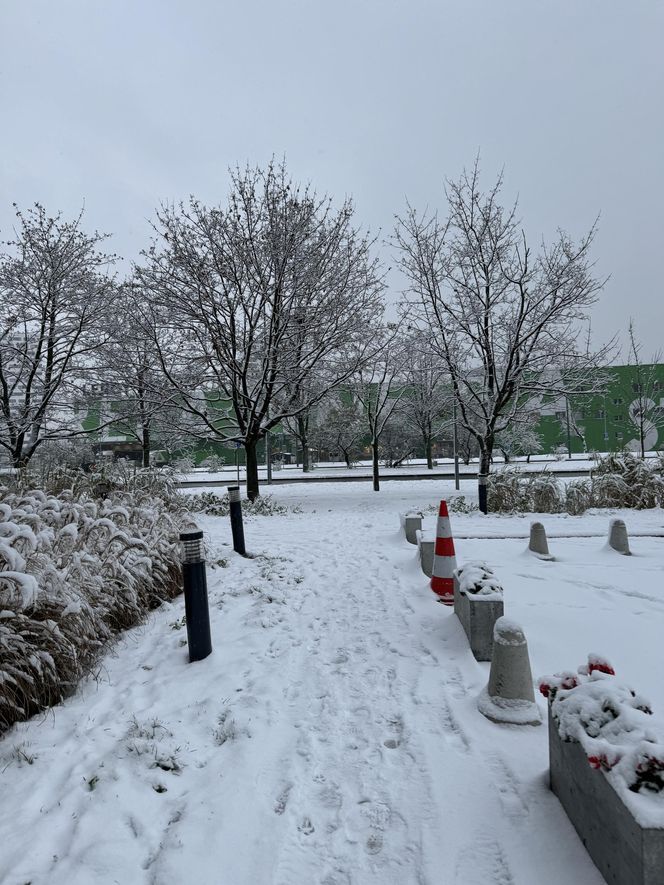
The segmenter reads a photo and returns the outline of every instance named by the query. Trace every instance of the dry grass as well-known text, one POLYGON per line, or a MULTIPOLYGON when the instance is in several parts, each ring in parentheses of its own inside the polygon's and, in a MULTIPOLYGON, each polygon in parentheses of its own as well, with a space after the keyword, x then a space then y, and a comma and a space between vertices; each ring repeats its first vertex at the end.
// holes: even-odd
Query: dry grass
POLYGON ((118 632, 141 622, 149 610, 180 593, 177 504, 146 489, 104 489, 108 496, 93 499, 88 479, 88 488, 64 489, 55 495, 36 489, 0 493, 0 732, 68 696, 96 661, 104 648, 118 632))

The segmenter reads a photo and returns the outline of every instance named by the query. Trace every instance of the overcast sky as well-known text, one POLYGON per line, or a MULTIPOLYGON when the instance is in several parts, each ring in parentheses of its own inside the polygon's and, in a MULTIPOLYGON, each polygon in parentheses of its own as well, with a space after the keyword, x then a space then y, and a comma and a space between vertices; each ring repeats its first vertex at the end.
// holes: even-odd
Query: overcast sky
MULTIPOLYGON (((114 233, 113 249, 133 260, 149 240, 149 220, 157 203, 195 195, 209 204, 221 201, 227 191, 229 165, 267 162, 272 155, 285 156, 292 176, 336 197, 353 195, 361 223, 387 236, 407 197, 416 206, 443 207, 443 179, 458 176, 480 150, 487 185, 504 166, 507 199, 519 194, 523 222, 532 240, 551 236, 559 226, 578 236, 601 214, 595 253, 600 276, 611 276, 592 322, 597 337, 606 338, 626 327, 632 315, 647 358, 661 346, 663 325, 664 171, 664 2, 655 0, 324 0, 0 0, 0 235, 4 240, 12 228, 11 203, 41 202, 70 216, 85 202, 87 226, 114 233)), ((392 275, 393 298, 400 280, 392 275)))

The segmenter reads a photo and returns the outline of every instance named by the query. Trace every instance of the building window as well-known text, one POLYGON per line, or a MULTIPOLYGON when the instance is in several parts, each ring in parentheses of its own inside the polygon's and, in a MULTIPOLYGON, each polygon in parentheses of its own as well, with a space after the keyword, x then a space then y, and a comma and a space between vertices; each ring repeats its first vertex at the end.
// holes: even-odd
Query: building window
POLYGON ((556 419, 561 421, 565 420, 567 414, 563 411, 558 411, 554 414, 556 419))
POLYGON ((620 422, 624 421, 624 414, 615 414, 613 420, 616 422, 620 422))
POLYGON ((605 411, 603 410, 599 410, 597 413, 597 418, 601 419, 605 418, 605 411))
POLYGON ((633 392, 638 393, 642 392, 642 385, 638 383, 634 383, 633 382, 632 387, 633 392))
POLYGON ((616 439, 618 440, 622 440, 623 438, 623 434, 622 432, 616 431, 615 434, 616 439))
POLYGON ((623 403, 623 399, 621 398, 614 398, 613 400, 613 404, 615 405, 619 405, 623 403))

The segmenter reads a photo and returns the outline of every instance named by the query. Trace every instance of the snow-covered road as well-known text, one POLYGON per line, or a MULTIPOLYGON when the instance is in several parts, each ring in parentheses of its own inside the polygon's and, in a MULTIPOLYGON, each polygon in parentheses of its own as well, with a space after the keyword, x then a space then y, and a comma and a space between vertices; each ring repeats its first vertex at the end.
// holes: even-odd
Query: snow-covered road
MULTIPOLYGON (((548 786, 546 727, 499 727, 478 714, 475 699, 487 681, 488 665, 475 663, 456 618, 435 600, 417 563, 415 551, 397 531, 399 509, 435 503, 450 485, 396 483, 376 494, 364 485, 281 487, 274 495, 286 503, 302 502, 302 512, 254 519, 244 526, 253 559, 244 560, 231 553, 228 520, 207 518, 209 575, 214 654, 202 663, 187 664, 182 599, 156 612, 147 625, 128 634, 92 681, 61 707, 10 732, 0 743, 0 882, 6 885, 99 885, 109 883, 167 885, 482 885, 599 885, 603 882, 548 786)), ((661 540, 640 539, 641 557, 607 559, 595 539, 567 543, 558 564, 523 557, 523 541, 458 543, 459 558, 484 556, 495 566, 506 587, 506 609, 523 624, 530 643, 534 674, 577 666, 579 649, 605 653, 631 677, 657 665, 657 653, 646 644, 664 627, 661 540), (645 592, 622 593, 626 573, 647 577, 645 592), (637 632, 616 649, 626 618, 637 632), (600 569, 593 577, 583 555, 600 569)), ((638 528, 662 529, 662 511, 638 515, 638 528)), ((655 709, 664 707, 662 685, 651 671, 640 689, 658 688, 655 709)), ((586 531, 609 521, 604 515, 566 523, 586 531)), ((473 530, 481 517, 452 517, 453 525, 473 530)), ((511 532, 529 523, 510 518, 502 523, 511 532)))

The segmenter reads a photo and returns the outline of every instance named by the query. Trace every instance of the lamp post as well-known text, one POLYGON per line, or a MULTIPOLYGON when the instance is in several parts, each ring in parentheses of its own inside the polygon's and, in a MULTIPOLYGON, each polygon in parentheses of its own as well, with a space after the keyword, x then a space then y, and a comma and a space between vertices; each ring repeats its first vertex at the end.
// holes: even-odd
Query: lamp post
POLYGON ((453 404, 453 447, 454 465, 455 489, 459 490, 460 486, 459 477, 459 466, 458 443, 457 414, 456 403, 456 399, 454 399, 453 404))
POLYGON ((185 602, 186 623, 190 662, 201 660, 207 657, 212 651, 204 547, 202 530, 194 529, 180 534, 183 550, 182 566, 185 602))

